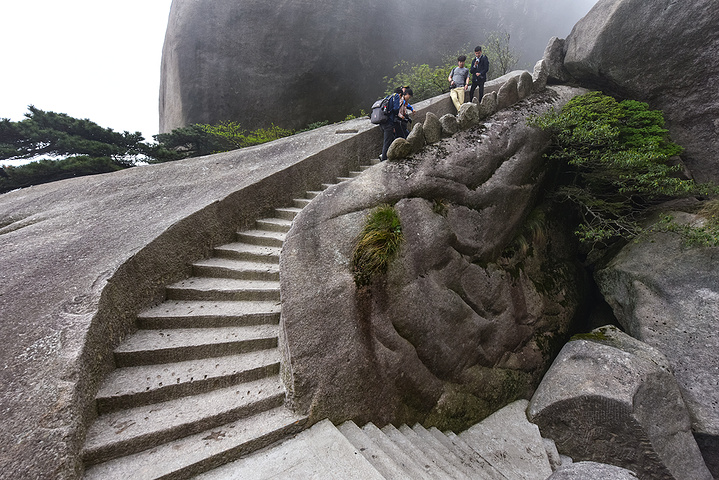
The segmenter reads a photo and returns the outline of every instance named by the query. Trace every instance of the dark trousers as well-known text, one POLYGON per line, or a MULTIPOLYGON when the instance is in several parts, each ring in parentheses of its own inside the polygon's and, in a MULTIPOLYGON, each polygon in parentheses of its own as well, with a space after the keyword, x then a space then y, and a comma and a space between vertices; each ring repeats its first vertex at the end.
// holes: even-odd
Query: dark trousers
POLYGON ((385 123, 379 125, 383 131, 384 137, 383 147, 381 157, 381 161, 387 160, 387 152, 389 148, 392 143, 397 137, 396 130, 395 128, 400 126, 392 122, 389 121, 385 123))
POLYGON ((473 83, 471 84, 468 102, 471 102, 474 97, 474 93, 477 88, 479 91, 479 102, 481 103, 482 98, 484 94, 484 81, 473 81, 473 83))

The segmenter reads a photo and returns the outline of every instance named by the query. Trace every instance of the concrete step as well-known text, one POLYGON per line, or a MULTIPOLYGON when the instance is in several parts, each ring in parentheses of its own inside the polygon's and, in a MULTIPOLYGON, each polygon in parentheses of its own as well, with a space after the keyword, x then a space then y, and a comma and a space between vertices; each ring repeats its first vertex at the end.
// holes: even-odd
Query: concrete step
POLYGON ((394 460, 406 472, 414 479, 423 480, 430 480, 432 477, 425 469, 418 464, 405 452, 401 449, 383 432, 376 426, 371 423, 367 423, 362 429, 368 437, 378 446, 390 455, 394 460))
POLYGON ((281 251, 281 247, 258 246, 240 242, 231 243, 216 247, 212 250, 215 257, 268 263, 270 262, 279 264, 279 258, 281 251))
POLYGON ((253 453, 236 461, 195 477, 195 480, 349 480, 383 480, 382 476, 337 429, 329 420, 323 420, 309 429, 270 448, 253 453))
POLYGON ((435 462, 433 458, 429 457, 394 426, 390 424, 385 426, 380 430, 402 450, 421 468, 433 479, 440 480, 451 480, 453 477, 447 473, 435 462))
POLYGON ((258 301, 280 301, 280 283, 276 281, 263 281, 197 277, 193 277, 165 287, 167 300, 199 300, 220 301, 224 300, 243 301, 253 300, 258 301))
POLYGON ((282 407, 240 419, 236 421, 148 449, 141 452, 89 467, 85 473, 84 480, 169 479, 189 478, 238 458, 244 454, 260 449, 302 429, 307 417, 297 415, 282 407))
POLYGON ((281 355, 277 349, 271 349, 234 355, 165 364, 120 368, 111 372, 103 383, 96 397, 97 409, 100 414, 162 402, 185 396, 208 392, 213 389, 222 388, 278 374, 281 355))
POLYGON ((311 202, 311 198, 302 198, 298 199, 293 199, 293 207, 297 208, 302 209, 307 206, 311 202))
POLYGON ((390 454, 377 445, 352 421, 348 421, 338 426, 338 429, 350 442, 386 480, 414 480, 412 476, 398 463, 392 458, 390 454))
POLYGON ((322 184, 321 185, 322 189, 325 190, 337 184, 335 183, 324 183, 322 184))
POLYGON ((337 177, 337 182, 339 183, 352 180, 355 177, 348 176, 346 177, 337 177))
POLYGON ((399 431, 420 450, 423 452, 426 457, 432 461, 445 473, 452 479, 463 480, 471 480, 459 467, 459 464, 445 457, 444 453, 434 448, 434 445, 429 444, 419 435, 407 425, 401 425, 399 431))
POLYGON ((284 388, 278 375, 221 389, 160 403, 117 412, 99 417, 88 431, 83 456, 86 465, 91 465, 140 452, 146 449, 231 422, 247 416, 269 410, 281 406, 284 401, 284 388))
POLYGON ((287 233, 291 227, 293 221, 289 220, 280 218, 264 218, 256 221, 256 228, 259 230, 263 230, 274 231, 278 232, 287 233))
POLYGON ((279 301, 261 302, 247 301, 243 302, 231 301, 218 301, 214 302, 173 300, 165 302, 142 312, 138 316, 137 320, 139 329, 190 328, 212 328, 232 326, 271 324, 279 324, 281 307, 279 301))
POLYGON ((285 207, 281 208, 275 208, 275 217, 288 220, 293 220, 297 214, 301 211, 301 208, 291 207, 285 207))
POLYGON ((272 231, 264 230, 254 229, 252 230, 248 230, 237 232, 236 237, 238 242, 246 243, 252 245, 277 247, 281 248, 287 233, 283 232, 272 231))
POLYGON ((277 347, 279 329, 279 325, 254 325, 249 326, 210 328, 139 330, 127 338, 113 353, 117 367, 131 367, 143 365, 160 364, 237 354, 277 347))
POLYGON ((450 432, 446 434, 441 432, 437 428, 433 427, 428 430, 436 439, 444 444, 447 448, 452 449, 466 462, 470 465, 474 473, 473 478, 485 480, 507 480, 509 479, 498 471, 476 452, 469 447, 466 443, 459 439, 454 433, 450 432))
POLYGON ((451 448, 447 446, 434 437, 429 431, 419 424, 415 424, 412 429, 429 447, 443 456, 445 460, 459 472, 461 472, 468 478, 478 478, 475 474, 473 466, 463 453, 452 446, 451 448))
POLYGON ((199 277, 231 278, 247 280, 279 281, 279 264, 272 262, 265 263, 239 260, 225 258, 213 257, 192 263, 193 275, 199 277))
POLYGON ((350 171, 348 175, 351 178, 355 178, 360 176, 363 172, 364 171, 350 171))
POLYGON ((549 461, 545 447, 537 426, 528 421, 525 413, 528 404, 527 400, 519 400, 505 407, 459 435, 468 445, 508 478, 520 480, 544 480, 553 473, 549 461))
POLYGON ((371 168, 372 168, 373 165, 362 165, 358 168, 360 168, 360 170, 364 172, 365 171, 371 168))
POLYGON ((308 199, 313 199, 320 195, 322 192, 322 190, 318 191, 307 191, 306 194, 305 194, 308 199))

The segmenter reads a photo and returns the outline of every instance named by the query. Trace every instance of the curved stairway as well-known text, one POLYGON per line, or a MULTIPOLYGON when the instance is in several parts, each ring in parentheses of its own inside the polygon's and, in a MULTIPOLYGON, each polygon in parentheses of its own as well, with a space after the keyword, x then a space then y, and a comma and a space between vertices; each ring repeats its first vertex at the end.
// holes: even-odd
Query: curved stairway
MULTIPOLYGON (((193 263, 193 277, 166 287, 166 301, 143 312, 137 318, 138 329, 113 352, 117 368, 104 381, 96 397, 98 417, 88 430, 82 455, 86 479, 126 479, 187 478, 226 463, 302 430, 307 419, 284 408, 285 390, 279 376, 280 358, 278 343, 280 312, 279 258, 284 239, 295 216, 321 191, 309 191, 304 199, 296 199, 291 207, 275 209, 275 217, 256 220, 255 229, 237 232, 236 242, 214 248, 213 257, 193 263)), ((337 180, 344 181, 359 175, 359 171, 337 180)))
POLYGON ((418 424, 412 427, 402 425, 396 428, 390 424, 380 429, 371 423, 360 428, 350 420, 337 427, 327 420, 279 444, 198 476, 200 480, 358 479, 369 480, 546 480, 562 463, 553 441, 542 438, 536 425, 530 423, 526 416, 527 400, 520 400, 509 405, 462 433, 441 432, 435 428, 427 429, 418 424))

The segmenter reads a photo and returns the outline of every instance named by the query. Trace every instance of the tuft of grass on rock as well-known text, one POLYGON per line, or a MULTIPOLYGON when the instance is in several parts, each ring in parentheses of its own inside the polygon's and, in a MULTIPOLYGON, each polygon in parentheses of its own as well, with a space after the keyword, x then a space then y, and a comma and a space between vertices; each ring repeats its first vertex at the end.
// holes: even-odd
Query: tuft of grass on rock
POLYGON ((369 285, 375 277, 386 273, 390 264, 399 252, 403 238, 400 219, 394 207, 390 205, 384 204, 372 210, 366 220, 366 224, 356 240, 350 267, 354 277, 355 282, 358 287, 369 285))

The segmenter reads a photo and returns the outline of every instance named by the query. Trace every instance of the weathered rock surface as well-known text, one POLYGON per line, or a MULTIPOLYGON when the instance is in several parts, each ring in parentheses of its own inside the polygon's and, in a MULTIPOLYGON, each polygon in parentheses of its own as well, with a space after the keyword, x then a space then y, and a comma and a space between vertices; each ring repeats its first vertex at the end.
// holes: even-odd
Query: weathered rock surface
POLYGON ((301 128, 314 121, 341 120, 349 113, 368 108, 387 88, 383 77, 394 75, 394 66, 402 60, 418 64, 441 64, 443 57, 468 41, 473 45, 483 42, 481 37, 458 40, 456 32, 488 32, 498 30, 498 25, 512 34, 512 44, 523 46, 524 62, 530 63, 541 57, 543 47, 550 36, 568 30, 593 0, 556 0, 550 9, 543 0, 522 0, 498 3, 487 0, 433 0, 386 2, 375 0, 363 2, 319 0, 312 2, 269 3, 261 0, 216 0, 210 3, 191 0, 174 0, 171 7, 163 52, 160 94, 160 133, 193 123, 214 123, 227 120, 239 121, 248 130, 273 124, 289 128, 301 128))
POLYGON ((678 385, 671 372, 666 358, 653 348, 625 334, 613 327, 602 327, 579 339, 566 344, 537 389, 528 408, 529 420, 538 425, 543 436, 554 439, 559 451, 577 460, 588 460, 616 465, 635 472, 640 479, 654 480, 669 479, 680 480, 689 478, 711 480, 712 476, 705 464, 691 430, 691 422, 678 385))
POLYGON ((465 428, 510 401, 529 394, 551 357, 552 341, 561 341, 580 301, 582 278, 561 229, 547 225, 547 242, 533 242, 532 252, 516 253, 515 262, 500 254, 511 245, 527 215, 535 208, 537 194, 542 188, 546 165, 541 155, 548 138, 541 132, 525 126, 524 117, 564 103, 580 90, 560 87, 494 116, 486 134, 471 128, 426 149, 408 161, 380 164, 354 180, 329 188, 298 215, 287 237, 281 259, 284 339, 287 345, 284 372, 294 406, 319 418, 412 422, 425 418, 429 424, 465 428), (375 280, 370 287, 356 288, 349 266, 354 241, 370 210, 383 202, 394 205, 400 217, 404 239, 402 250, 385 277, 375 280))
POLYGON ((594 462, 577 462, 565 467, 562 467, 549 477, 547 480, 636 480, 638 477, 632 472, 620 467, 594 462))
POLYGON ((382 139, 365 119, 344 124, 357 135, 336 134, 333 125, 256 147, 204 157, 49 183, 0 195, 0 336, 5 340, 0 355, 0 409, 3 413, 0 431, 0 479, 77 479, 81 468, 79 456, 83 432, 102 373, 112 362, 112 349, 133 326, 137 311, 164 298, 164 286, 189 275, 187 262, 206 256, 211 246, 231 240, 237 228, 257 218, 272 207, 291 204, 293 196, 314 186, 325 175, 331 179, 347 171, 347 151, 371 151, 379 146, 382 139), (345 140, 354 147, 339 146, 334 152, 331 148, 345 140))
POLYGON ((510 78, 504 85, 502 85, 497 94, 497 102, 499 110, 503 109, 518 102, 520 98, 518 90, 519 75, 510 78))
POLYGON ((448 113, 442 116, 439 120, 442 126, 442 135, 446 137, 451 137, 459 131, 459 126, 456 115, 448 113))
POLYGON ((426 114, 425 119, 423 125, 423 131, 425 139, 427 144, 432 144, 436 143, 440 141, 442 137, 442 125, 438 117, 434 114, 430 112, 426 114))
MULTIPOLYGON (((683 246, 679 237, 670 233, 657 233, 640 242, 631 242, 603 269, 594 274, 600 289, 614 311, 616 317, 628 333, 662 352, 668 359, 679 384, 692 420, 692 428, 702 451, 715 477, 719 477, 719 332, 719 248, 688 248, 683 246)), ((683 218, 687 221, 697 221, 696 217, 676 212, 677 218, 683 218)))
POLYGON ((645 101, 652 107, 663 111, 674 141, 687 148, 683 158, 698 181, 719 181, 719 72, 719 11, 714 0, 697 0, 689 3, 670 0, 645 1, 641 0, 600 0, 586 16, 578 22, 568 37, 564 65, 570 74, 585 86, 597 87, 608 93, 645 101))

